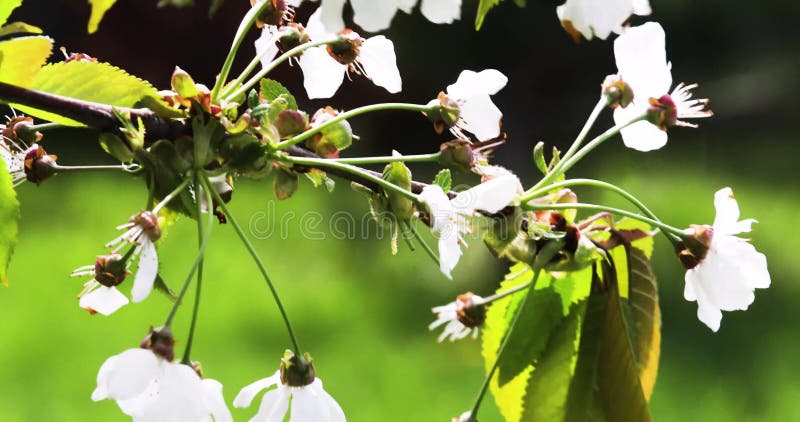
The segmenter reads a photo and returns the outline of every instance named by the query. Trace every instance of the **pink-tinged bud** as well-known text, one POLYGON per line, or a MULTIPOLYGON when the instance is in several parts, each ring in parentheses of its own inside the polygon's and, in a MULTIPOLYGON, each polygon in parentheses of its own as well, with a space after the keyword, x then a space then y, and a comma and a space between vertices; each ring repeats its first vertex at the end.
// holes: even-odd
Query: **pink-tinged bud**
POLYGON ((601 94, 605 97, 608 106, 613 109, 617 107, 625 108, 634 100, 634 93, 630 86, 618 75, 608 75, 601 85, 601 94))
POLYGON ((479 327, 485 322, 486 316, 486 309, 483 303, 483 298, 479 296, 475 295, 471 292, 466 293, 458 296, 456 300, 456 310, 457 320, 465 326, 469 328, 474 328, 479 327))
POLYGON ((657 99, 653 98, 648 99, 650 106, 647 112, 647 120, 663 130, 676 125, 678 121, 678 115, 675 103, 670 96, 665 94, 657 99))
POLYGON ((682 238, 682 240, 676 244, 676 254, 683 265, 687 270, 696 267, 706 256, 710 247, 714 232, 713 227, 706 225, 690 225, 690 227, 686 232, 687 236, 682 238))
POLYGON ((327 45, 327 50, 331 57, 340 63, 345 65, 349 65, 355 62, 358 57, 361 46, 365 40, 357 33, 349 29, 345 29, 339 34, 342 38, 337 42, 327 45))
POLYGON ((122 283, 130 272, 127 268, 126 263, 127 259, 121 255, 113 252, 111 255, 97 256, 94 269, 95 275, 95 280, 104 286, 109 287, 113 287, 122 283))
POLYGON ((315 369, 313 364, 313 360, 307 353, 302 356, 298 356, 288 349, 281 360, 280 371, 280 375, 281 381, 284 385, 294 387, 301 387, 311 384, 315 379, 315 369))
POLYGON ((252 7, 258 7, 264 1, 269 3, 258 16, 256 22, 256 26, 261 29, 264 25, 281 26, 285 18, 287 18, 288 7, 285 0, 250 0, 252 7))
POLYGON ((288 109, 281 112, 277 117, 274 123, 282 140, 299 134, 303 132, 308 128, 309 122, 308 116, 305 112, 288 109))
POLYGON ((57 173, 56 155, 48 155, 44 149, 39 145, 34 145, 26 151, 24 159, 24 172, 27 180, 38 185, 53 175, 57 173))
POLYGON ((436 99, 429 102, 428 106, 432 107, 432 110, 426 114, 429 120, 433 123, 435 132, 440 135, 444 130, 452 128, 458 123, 460 116, 460 108, 457 102, 447 96, 444 92, 440 92, 436 99))
POLYGON ((440 154, 438 162, 444 167, 468 173, 474 168, 476 161, 473 148, 469 141, 461 139, 457 139, 440 144, 440 154))
POLYGON ((144 234, 153 242, 159 240, 162 234, 158 221, 158 216, 151 211, 147 210, 139 213, 131 217, 129 221, 139 226, 144 230, 144 234))
MULTIPOLYGON (((352 144, 353 136, 351 127, 346 120, 342 120, 334 124, 329 125, 306 141, 306 146, 313 150, 322 157, 331 158, 338 157, 339 151, 343 150, 352 144)), ((316 111, 311 120, 311 127, 317 127, 322 125, 338 116, 339 112, 329 106, 316 111)))
POLYGON ((198 96, 201 93, 191 76, 187 72, 176 66, 171 78, 171 87, 181 98, 190 98, 198 96))
POLYGON ((10 119, 6 125, 2 128, 2 134, 4 137, 16 142, 28 145, 31 145, 41 140, 43 136, 40 132, 31 130, 30 127, 33 126, 33 119, 30 117, 20 115, 10 119))
POLYGON ((141 348, 150 350, 155 354, 169 361, 174 361, 174 348, 175 342, 172 332, 167 328, 159 328, 157 329, 151 328, 150 331, 140 344, 141 348))

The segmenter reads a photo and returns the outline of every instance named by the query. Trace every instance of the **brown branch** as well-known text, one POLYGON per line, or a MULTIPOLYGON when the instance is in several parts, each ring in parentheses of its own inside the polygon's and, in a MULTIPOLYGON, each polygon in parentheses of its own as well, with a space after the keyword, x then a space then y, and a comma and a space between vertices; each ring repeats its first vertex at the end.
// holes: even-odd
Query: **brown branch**
MULTIPOLYGON (((71 119, 103 132, 119 133, 120 123, 113 114, 114 107, 105 104, 95 103, 24 88, 0 82, 0 100, 10 104, 18 104, 57 114, 71 119)), ((141 118, 146 131, 147 140, 168 139, 175 139, 188 132, 189 128, 185 121, 166 119, 159 116, 148 108, 128 108, 116 107, 117 110, 130 113, 132 119, 141 118)), ((363 185, 375 191, 380 190, 379 186, 373 182, 362 178, 357 175, 336 169, 320 168, 328 173, 363 185)), ((321 158, 313 152, 298 146, 292 146, 285 150, 291 155, 312 158, 321 158)), ((412 192, 419 194, 428 184, 412 181, 412 192)), ((380 177, 380 173, 369 170, 364 170, 380 177)), ((451 191, 447 194, 452 198, 457 194, 451 191)))

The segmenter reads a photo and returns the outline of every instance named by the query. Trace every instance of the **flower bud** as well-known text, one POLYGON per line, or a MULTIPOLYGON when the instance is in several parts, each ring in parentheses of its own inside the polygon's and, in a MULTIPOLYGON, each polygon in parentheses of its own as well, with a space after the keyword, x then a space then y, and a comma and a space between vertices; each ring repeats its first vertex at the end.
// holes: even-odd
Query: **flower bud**
MULTIPOLYGON (((340 150, 344 150, 352 144, 353 136, 352 129, 349 123, 345 119, 327 126, 322 130, 306 141, 306 146, 315 151, 319 156, 328 158, 337 157, 340 150)), ((335 118, 340 113, 329 106, 317 111, 311 119, 311 127, 318 127, 335 118)))
POLYGON ((33 119, 30 117, 20 115, 10 119, 6 125, 2 127, 2 136, 18 143, 21 143, 27 145, 31 145, 41 140, 43 136, 40 132, 31 130, 30 127, 33 126, 33 119))
POLYGON ((53 175, 57 173, 56 155, 48 155, 44 149, 39 145, 34 145, 26 151, 24 159, 24 171, 27 180, 38 185, 53 175))
POLYGON ((280 26, 283 22, 286 16, 287 16, 288 8, 285 0, 250 0, 252 7, 258 7, 260 2, 265 1, 269 3, 256 18, 256 27, 261 28, 265 25, 280 26))
POLYGON ((473 169, 476 163, 475 157, 472 146, 469 141, 461 139, 457 139, 440 144, 440 154, 438 162, 444 167, 468 173, 473 169))
POLYGON ((131 217, 129 221, 137 225, 143 229, 145 235, 153 242, 155 242, 160 239, 162 232, 159 226, 158 217, 154 212, 147 210, 139 213, 131 217))
POLYGON ((670 95, 663 95, 657 99, 653 98, 648 99, 650 106, 647 111, 647 120, 660 128, 660 129, 665 130, 669 127, 674 126, 678 123, 678 115, 676 106, 670 95))
POLYGON ((349 65, 355 62, 359 55, 360 48, 365 40, 357 33, 349 29, 344 29, 340 34, 340 40, 336 42, 327 45, 327 50, 330 56, 343 65, 349 65))
POLYGON ((280 378, 282 383, 287 386, 294 387, 301 387, 311 384, 315 379, 315 370, 312 359, 308 353, 303 356, 298 356, 288 349, 281 360, 280 371, 280 378))
POLYGON ((150 350, 155 354, 169 361, 174 361, 174 350, 175 340, 169 328, 163 327, 157 329, 151 328, 150 331, 140 344, 141 348, 150 350))
MULTIPOLYGON (((389 182, 405 190, 410 191, 412 183, 411 172, 405 164, 401 162, 388 163, 383 172, 382 177, 389 182)), ((399 220, 406 221, 410 220, 414 212, 414 203, 407 197, 397 192, 391 191, 387 191, 389 206, 391 210, 399 220)))
POLYGON ((456 125, 460 117, 460 108, 458 104, 455 100, 449 98, 444 92, 440 92, 437 98, 429 102, 427 105, 433 109, 425 114, 432 123, 433 123, 435 132, 439 134, 443 133, 445 129, 448 129, 456 125))
POLYGON ((280 51, 285 52, 306 43, 311 41, 302 24, 293 22, 281 28, 282 36, 277 40, 277 45, 280 51))
POLYGON ((112 287, 122 283, 130 272, 127 268, 127 258, 117 253, 113 253, 109 255, 97 256, 94 270, 95 276, 95 280, 106 287, 112 287))
POLYGON ((480 326, 485 322, 486 316, 486 308, 484 305, 482 297, 475 295, 471 292, 466 293, 458 296, 456 300, 456 310, 457 320, 465 326, 469 328, 475 328, 480 326))
POLYGON ((176 92, 181 98, 191 98, 201 94, 190 75, 179 67, 176 66, 171 78, 171 84, 172 90, 176 92))
POLYGON ((601 85, 601 93, 605 98, 608 106, 613 109, 619 106, 623 108, 627 107, 632 102, 634 97, 634 93, 629 85, 618 75, 608 75, 601 85))
POLYGON ((305 112, 288 109, 282 111, 277 117, 274 123, 282 140, 300 134, 308 128, 309 122, 308 116, 305 112))
POLYGON ((706 256, 710 247, 714 232, 713 227, 706 225, 692 225, 686 231, 687 236, 683 237, 681 241, 676 243, 676 252, 680 261, 687 270, 691 269, 697 266, 706 256))

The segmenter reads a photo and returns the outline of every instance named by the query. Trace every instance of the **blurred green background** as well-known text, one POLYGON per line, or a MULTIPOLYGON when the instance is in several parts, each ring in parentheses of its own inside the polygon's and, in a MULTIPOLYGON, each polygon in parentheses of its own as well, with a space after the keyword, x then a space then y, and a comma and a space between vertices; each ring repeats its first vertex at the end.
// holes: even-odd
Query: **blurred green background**
MULTIPOLYGON (((719 333, 714 334, 695 318, 696 304, 683 301, 683 273, 666 242, 658 238, 654 265, 660 280, 663 327, 662 365, 651 406, 655 420, 799 420, 800 408, 798 313, 800 262, 795 258, 798 230, 792 225, 800 202, 794 161, 800 152, 794 127, 800 43, 795 24, 800 5, 782 0, 769 7, 753 2, 651 0, 654 16, 667 30, 667 46, 676 81, 702 82, 697 94, 710 97, 716 116, 696 130, 673 130, 667 148, 645 154, 625 149, 616 139, 572 172, 573 176, 601 177, 629 189, 668 222, 677 226, 714 221, 713 193, 724 185, 733 187, 745 216, 759 219, 751 238, 756 247, 767 255, 774 286, 758 293, 749 311, 726 313, 719 333)), ((297 329, 301 345, 314 355, 319 375, 352 421, 446 420, 469 408, 483 378, 478 341, 438 344, 425 326, 433 319, 429 309, 469 290, 485 296, 493 291, 506 268, 475 240, 450 282, 420 250, 412 253, 401 242, 399 255, 390 256, 388 240, 356 227, 355 240, 338 239, 326 230, 335 212, 348 211, 358 222, 369 211, 364 198, 340 181, 333 195, 304 183, 291 201, 276 202, 268 181, 240 181, 231 206, 239 219, 263 230, 265 221, 273 221, 276 233, 255 242, 273 277, 297 329), (301 217, 310 210, 323 216, 319 227, 303 227, 301 217), (310 239, 307 230, 327 232, 324 239, 310 239), (279 219, 292 215, 282 236, 279 219)), ((0 307, 5 315, 0 343, 0 418, 4 421, 53 420, 124 420, 113 402, 90 402, 97 369, 106 357, 137 345, 150 325, 162 324, 171 303, 157 293, 143 303, 125 307, 111 317, 90 316, 76 305, 82 281, 67 277, 73 268, 91 263, 115 233, 113 228, 142 207, 146 193, 140 181, 107 174, 63 174, 37 188, 27 183, 20 188, 23 217, 19 242, 10 270, 11 287, 0 292, 0 307)), ((572 43, 555 18, 555 2, 533 2, 521 11, 508 2, 491 13, 482 32, 472 31, 475 2, 466 1, 461 23, 438 27, 415 15, 399 14, 389 35, 396 43, 405 92, 393 97, 357 77, 331 101, 303 101, 298 69, 285 68, 274 75, 297 92, 307 110, 329 103, 344 108, 380 101, 403 100, 425 102, 455 79, 461 69, 498 68, 511 77, 508 87, 496 96, 510 140, 496 155, 496 162, 512 168, 528 183, 537 177, 529 158, 533 144, 541 140, 565 148, 591 109, 603 76, 614 71, 611 41, 572 43)), ((62 45, 107 60, 164 88, 176 63, 210 85, 248 1, 229 0, 214 21, 205 18, 206 1, 193 10, 155 9, 155 1, 120 0, 94 36, 84 34, 89 9, 83 0, 28 0, 14 17, 42 27, 62 45)), ((273 373, 288 341, 267 289, 229 226, 216 226, 212 240, 194 358, 201 360, 207 376, 222 381, 229 403, 241 386, 273 373)), ((447 138, 435 136, 424 118, 400 113, 386 113, 351 121, 362 140, 346 155, 430 152, 447 138)), ((184 218, 170 230, 159 251, 164 278, 176 289, 193 259, 195 224, 184 218)), ((65 164, 104 161, 89 131, 50 133, 44 145, 65 164)), ((189 306, 178 315, 176 338, 185 340, 189 306)), ((583 200, 625 205, 595 192, 579 191, 583 200)), ((490 399, 480 413, 480 421, 501 420, 490 399)), ((414 167, 416 178, 429 180, 433 167, 414 167)), ((233 413, 241 421, 254 413, 253 409, 233 413)), ((611 123, 608 114, 601 119, 598 131, 611 123)), ((242 61, 252 52, 244 45, 242 61)))

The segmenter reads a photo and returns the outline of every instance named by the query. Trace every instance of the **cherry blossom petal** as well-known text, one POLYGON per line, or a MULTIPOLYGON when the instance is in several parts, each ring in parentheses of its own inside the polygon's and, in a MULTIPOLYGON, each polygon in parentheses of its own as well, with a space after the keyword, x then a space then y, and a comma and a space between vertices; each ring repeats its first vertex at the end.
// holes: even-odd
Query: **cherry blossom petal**
POLYGON ((128 298, 121 293, 114 287, 100 286, 92 291, 83 295, 80 299, 79 304, 81 308, 93 310, 103 315, 108 316, 123 306, 129 303, 128 298))
POLYGON ((480 72, 476 72, 469 70, 465 70, 460 73, 456 82, 447 87, 447 92, 451 97, 461 100, 467 100, 471 97, 479 94, 494 95, 507 84, 508 78, 496 69, 487 69, 480 72))
POLYGON ((465 125, 465 129, 472 133, 481 141, 489 140, 500 135, 500 122, 502 118, 502 113, 486 94, 472 96, 460 106, 460 117, 463 121, 465 125))
POLYGON ((362 28, 368 32, 377 32, 388 28, 397 10, 398 6, 394 0, 383 0, 379 1, 373 0, 350 0, 354 13, 353 20, 362 28))
POLYGON ((614 51, 619 74, 625 82, 629 84, 633 91, 635 102, 643 104, 651 97, 657 98, 668 93, 672 83, 671 66, 666 60, 665 39, 665 32, 659 23, 649 22, 639 26, 626 29, 614 42, 614 51))
POLYGON ((251 420, 251 422, 283 422, 289 405, 290 390, 287 388, 282 386, 277 389, 271 390, 264 394, 258 412, 251 420))
POLYGON ((459 212, 471 214, 475 210, 480 210, 495 214, 509 204, 517 194, 520 183, 518 178, 513 175, 503 175, 480 184, 458 194, 452 201, 454 208, 459 212))
POLYGON ((396 62, 396 56, 393 42, 383 36, 376 36, 366 40, 362 45, 359 52, 359 61, 363 67, 368 77, 372 80, 374 84, 383 87, 391 93, 396 93, 400 91, 402 87, 401 77, 396 62))
POLYGON ((280 37, 280 32, 270 25, 265 25, 259 38, 255 42, 256 53, 260 60, 261 64, 265 67, 268 66, 277 55, 279 51, 276 43, 280 37))
POLYGON ((132 398, 143 392, 158 375, 160 371, 161 360, 151 351, 143 349, 129 349, 106 360, 99 370, 97 380, 97 387, 92 395, 92 400, 97 401, 107 398, 122 400, 132 398))
POLYGON ((224 400, 223 387, 219 381, 207 378, 202 380, 202 386, 205 392, 205 396, 206 404, 214 418, 214 422, 232 422, 233 420, 232 415, 224 400))
MULTIPOLYGON (((646 121, 639 121, 622 129, 621 134, 624 144, 630 148, 645 152, 661 148, 666 145, 668 138, 667 133, 656 126, 646 121)), ((623 124, 640 115, 645 111, 630 105, 624 109, 619 107, 614 110, 614 120, 616 124, 623 124)))
POLYGON ((451 273, 456 266, 463 252, 459 242, 459 234, 457 228, 452 224, 451 224, 439 231, 438 249, 439 253, 440 269, 443 274, 450 279, 452 279, 451 273))
POLYGON ((316 378, 314 382, 309 386, 322 401, 326 410, 326 420, 329 422, 345 422, 346 419, 343 411, 335 399, 323 389, 322 379, 316 378))
MULTIPOLYGON (((343 10, 346 0, 322 0, 319 9, 315 14, 319 13, 319 18, 324 26, 326 31, 330 33, 337 33, 345 28, 344 21, 342 17, 343 10)), ((310 31, 309 34, 313 37, 310 31)))
POLYGON ((430 21, 437 24, 449 24, 460 19, 461 11, 461 0, 422 0, 421 5, 421 13, 430 21))
POLYGON ((290 418, 290 422, 327 421, 326 415, 327 411, 325 402, 316 393, 310 386, 311 385, 295 389, 292 396, 292 406, 290 418))
POLYGON ((147 298, 152 290, 158 271, 158 261, 157 252, 154 243, 148 239, 144 239, 141 245, 141 253, 138 262, 138 267, 131 293, 133 302, 140 302, 147 298))
POLYGON ((426 204, 428 208, 429 215, 431 219, 433 231, 438 231, 448 224, 449 216, 454 212, 449 198, 438 185, 432 184, 424 188, 420 195, 420 200, 426 204))
POLYGON ((332 58, 324 47, 315 47, 305 51, 300 58, 299 63, 304 75, 304 86, 307 92, 309 99, 322 98, 331 98, 342 84, 347 67, 332 58))
POLYGON ((263 390, 279 383, 280 372, 276 370, 276 373, 269 377, 254 382, 241 389, 241 390, 235 398, 233 402, 234 407, 241 408, 245 408, 250 406, 255 396, 263 390))
POLYGON ((621 33, 625 22, 634 14, 639 15, 649 15, 651 11, 648 0, 568 0, 562 5, 557 7, 556 11, 559 19, 565 27, 569 25, 590 41, 595 36, 601 39, 606 39, 612 32, 621 33))

